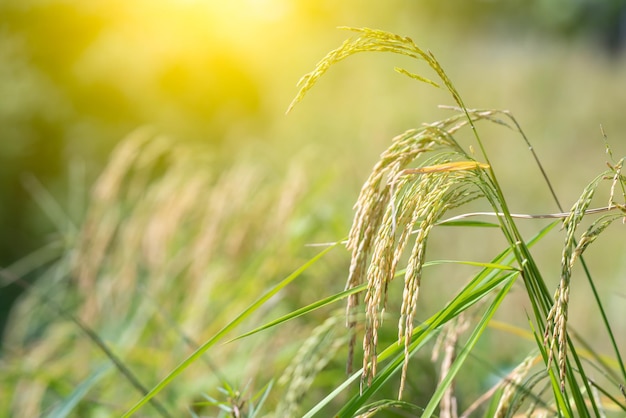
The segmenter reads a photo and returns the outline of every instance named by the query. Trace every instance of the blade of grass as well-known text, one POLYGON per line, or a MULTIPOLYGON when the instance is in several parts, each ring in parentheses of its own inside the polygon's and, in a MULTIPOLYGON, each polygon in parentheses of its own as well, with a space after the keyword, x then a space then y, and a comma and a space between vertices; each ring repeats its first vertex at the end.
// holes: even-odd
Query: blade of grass
POLYGON ((62 244, 58 241, 54 241, 40 248, 21 258, 10 265, 0 269, 0 288, 15 282, 26 276, 35 270, 43 266, 51 263, 57 260, 63 256, 64 249, 62 244))
MULTIPOLYGON (((560 389, 560 382, 558 376, 558 370, 555 374, 555 364, 545 370, 547 371, 554 398, 559 415, 560 416, 573 417, 573 412, 569 403, 565 398, 563 393, 560 389)), ((543 331, 538 331, 535 327, 530 317, 527 317, 528 322, 533 334, 537 346, 546 365, 548 364, 548 354, 546 348, 543 343, 543 331)))
MULTIPOLYGON (((496 279, 498 272, 484 267, 465 288, 443 310, 436 314, 415 330, 412 337, 414 340, 411 346, 412 351, 417 349, 424 343, 422 333, 425 332, 429 335, 428 331, 436 328, 455 317, 459 313, 476 302, 504 280, 518 273, 513 272, 496 279), (475 288, 482 283, 482 287, 475 288)), ((378 382, 378 378, 386 380, 401 370, 404 356, 401 352, 402 348, 395 344, 393 344, 379 354, 379 361, 383 361, 396 354, 395 360, 384 368, 374 379, 372 383, 378 382)), ((367 398, 375 393, 379 386, 372 388, 368 387, 361 395, 357 395, 343 407, 338 416, 351 417, 362 407, 367 398)), ((492 264, 502 265, 515 259, 513 248, 509 247, 492 259, 492 264)), ((560 222, 551 222, 529 240, 527 246, 531 247, 537 243, 560 222)), ((323 402, 328 403, 339 392, 334 392, 325 398, 323 402)), ((311 414, 306 417, 314 416, 311 414)))
POLYGON ((465 220, 467 221, 459 220, 444 220, 437 223, 438 226, 461 227, 485 227, 498 228, 501 226, 498 224, 493 222, 479 221, 473 221, 465 220))
POLYGON ((424 263, 424 266, 436 265, 441 264, 458 264, 474 266, 481 267, 488 269, 510 271, 519 271, 519 269, 508 265, 499 264, 495 263, 481 262, 472 261, 452 260, 436 260, 424 263))
POLYGON ((355 381, 361 377, 363 369, 360 369, 351 375, 343 382, 335 388, 335 389, 319 402, 302 417, 305 418, 311 418, 319 412, 326 406, 336 397, 342 392, 346 389, 355 381))
MULTIPOLYGON (((432 322, 430 329, 441 325, 454 317, 457 313, 450 310, 453 305, 458 309, 463 310, 477 302, 481 296, 486 294, 503 280, 508 277, 512 277, 514 273, 506 275, 497 280, 493 280, 498 273, 490 269, 484 268, 463 291, 457 296, 459 303, 451 302, 449 306, 434 317, 424 323, 425 324, 432 322), (466 291, 481 283, 483 283, 483 288, 474 291, 467 295, 466 291), (438 318, 440 320, 435 323, 438 318)), ((379 361, 382 361, 393 355, 397 355, 396 361, 386 367, 380 376, 384 376, 385 371, 389 371, 390 375, 396 373, 401 369, 402 365, 403 354, 399 354, 400 348, 394 344, 379 354, 379 361)), ((368 393, 369 387, 364 393, 351 401, 359 404, 356 405, 348 404, 340 412, 339 416, 351 416, 360 408, 367 398, 375 393, 375 389, 368 393)), ((508 248, 494 258, 492 264, 501 264, 505 260, 514 261, 513 248, 508 248)), ((553 222, 546 226, 534 237, 527 243, 530 248, 559 223, 553 222)), ((425 330, 421 327, 414 332, 413 339, 425 330)), ((416 340, 412 345, 412 350, 419 348, 418 344, 420 340, 416 340)), ((327 404, 337 394, 333 392, 333 396, 329 395, 325 400, 327 404)))
POLYGON ((256 404, 251 404, 249 408, 249 413, 250 417, 256 416, 256 411, 261 411, 263 406, 269 395, 273 387, 273 381, 269 381, 265 386, 265 387, 260 390, 263 390, 252 399, 257 400, 256 404))
POLYGON ((626 365, 622 357, 614 334, 607 315, 589 269, 583 255, 581 255, 579 259, 592 292, 595 301, 600 312, 604 328, 605 328, 609 337, 613 351, 616 357, 622 376, 623 381, 626 381, 626 365))
MULTIPOLYGON (((518 273, 510 273, 503 276, 497 277, 492 280, 485 282, 481 274, 477 275, 446 307, 434 315, 414 330, 410 347, 411 356, 417 351, 431 338, 435 336, 435 330, 451 320, 491 292, 493 288, 506 280, 514 277, 518 273)), ((379 361, 381 362, 392 356, 396 357, 372 380, 372 384, 346 404, 338 414, 339 417, 352 417, 364 405, 366 401, 385 385, 388 380, 401 371, 405 359, 403 346, 393 343, 379 354, 379 361)))
POLYGON ((359 416, 366 413, 370 414, 375 412, 376 414, 382 410, 392 408, 398 408, 402 409, 406 411, 423 411, 423 408, 405 401, 391 400, 386 399, 384 400, 376 401, 370 404, 363 407, 359 412, 358 410, 359 416))
POLYGON ((309 260, 291 274, 265 293, 258 299, 212 337, 203 344, 184 360, 134 405, 121 417, 125 418, 130 417, 171 382, 176 377, 206 352, 210 348, 223 338, 225 334, 230 331, 248 317, 273 296, 298 277, 326 254, 341 243, 337 243, 332 246, 325 249, 309 260))
POLYGON ((272 327, 309 313, 343 299, 352 294, 358 293, 367 289, 367 285, 363 283, 363 285, 343 291, 320 300, 306 306, 298 309, 257 328, 225 342, 224 344, 230 343, 235 341, 252 335, 272 327))
POLYGON ((107 363, 102 365, 97 369, 88 377, 84 381, 77 385, 69 396, 63 399, 61 403, 54 408, 50 413, 45 416, 48 418, 64 418, 70 416, 74 409, 85 396, 92 387, 105 375, 112 369, 111 364, 107 363))
MULTIPOLYGON (((33 293, 47 306, 60 317, 66 318, 73 323, 88 337, 90 341, 96 345, 111 362, 115 367, 140 394, 145 395, 148 391, 136 376, 113 351, 105 341, 97 332, 73 314, 65 310, 45 294, 38 291, 33 293)), ((167 417, 171 416, 165 407, 159 403, 156 399, 150 399, 149 401, 155 410, 162 416, 167 417)), ((33 289, 31 284, 22 279, 17 279, 16 283, 25 289, 33 289)))
POLYGON ((433 414, 445 392, 452 383, 454 378, 461 368, 467 359, 470 353, 486 329, 488 324, 515 282, 514 276, 498 293, 493 301, 487 309, 473 331, 471 335, 466 343, 458 354, 448 373, 444 378, 432 396, 422 415, 422 418, 428 418, 433 414))
POLYGON ((577 353, 576 347, 568 334, 567 338, 567 342, 569 346, 570 355, 567 359, 568 366, 566 370, 569 377, 571 390, 574 401, 577 408, 578 416, 583 417, 591 417, 590 411, 587 408, 587 402, 585 402, 585 398, 587 398, 592 407, 594 415, 595 417, 601 416, 597 404, 581 361, 577 353), (582 392, 576 381, 576 370, 580 374, 581 379, 587 395, 586 397, 582 392), (577 369, 575 370, 570 363, 573 360, 576 365, 577 369))

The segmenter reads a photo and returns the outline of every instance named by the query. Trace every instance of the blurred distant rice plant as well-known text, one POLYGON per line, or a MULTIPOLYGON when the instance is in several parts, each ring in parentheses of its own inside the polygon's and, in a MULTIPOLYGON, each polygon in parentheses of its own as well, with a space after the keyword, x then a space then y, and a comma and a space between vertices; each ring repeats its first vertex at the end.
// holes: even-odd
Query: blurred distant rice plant
MULTIPOLYGON (((307 215, 298 208, 309 185, 306 173, 296 164, 282 168, 285 176, 278 176, 258 159, 241 157, 235 165, 141 129, 121 142, 93 189, 85 221, 69 242, 60 261, 50 265, 16 308, 5 343, 6 353, 2 361, 2 392, 7 398, 2 404, 0 416, 62 416, 64 411, 79 411, 80 416, 119 415, 163 375, 231 319, 269 285, 296 267, 300 257, 293 252, 306 250, 300 224, 307 215), (115 359, 119 362, 117 371, 110 362, 115 359)), ((181 411, 201 395, 223 385, 242 386, 258 374, 270 379, 276 367, 285 362, 281 355, 295 349, 295 340, 263 337, 263 343, 220 346, 214 356, 206 356, 184 375, 184 384, 171 388, 156 407, 161 411, 181 411)), ((283 296, 274 297, 272 306, 282 303, 283 296)), ((292 338, 303 331, 291 330, 292 338)))

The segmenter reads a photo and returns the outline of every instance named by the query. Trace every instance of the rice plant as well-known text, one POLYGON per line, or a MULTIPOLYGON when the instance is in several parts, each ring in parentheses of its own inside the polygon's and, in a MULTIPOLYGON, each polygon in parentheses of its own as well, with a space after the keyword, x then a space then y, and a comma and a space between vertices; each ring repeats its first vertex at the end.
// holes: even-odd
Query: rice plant
MULTIPOLYGON (((585 367, 580 348, 569 330, 568 317, 571 270, 586 248, 614 221, 625 218, 624 194, 626 177, 621 174, 623 159, 613 164, 586 187, 580 198, 568 212, 552 215, 561 219, 538 232, 537 240, 557 223, 562 223, 566 236, 561 263, 561 280, 553 298, 530 249, 533 243, 524 239, 510 210, 477 127, 478 122, 486 121, 506 125, 517 131, 528 142, 518 123, 508 112, 469 109, 433 54, 420 48, 409 38, 377 30, 348 28, 357 34, 317 63, 316 69, 302 78, 299 92, 289 109, 293 108, 332 65, 354 54, 362 52, 391 52, 423 61, 438 75, 438 83, 398 67, 395 71, 436 87, 442 85, 450 94, 456 107, 454 116, 406 132, 394 138, 389 148, 383 152, 363 186, 355 206, 355 215, 347 243, 352 255, 346 289, 353 289, 365 285, 367 291, 349 296, 347 307, 348 326, 352 329, 353 341, 358 327, 363 329, 363 365, 360 372, 361 390, 339 411, 338 416, 370 415, 382 408, 380 403, 370 404, 370 399, 395 375, 399 374, 398 400, 402 399, 411 357, 424 347, 424 343, 446 327, 459 328, 457 321, 472 306, 481 303, 471 334, 464 343, 457 344, 455 358, 442 371, 442 379, 427 405, 414 405, 424 417, 432 416, 439 409, 439 416, 457 416, 456 404, 449 401, 454 380, 496 311, 517 280, 523 281, 532 310, 529 323, 545 368, 543 379, 550 383, 553 397, 535 396, 543 408, 556 416, 602 416, 607 410, 597 394, 602 393, 623 413, 626 403, 620 398, 626 371, 599 296, 595 293, 595 302, 603 315, 598 320, 605 327, 613 346, 617 367, 609 367, 604 361, 585 367), (415 324, 428 239, 433 228, 459 220, 472 214, 445 219, 448 210, 461 207, 476 198, 488 202, 498 226, 509 246, 493 260, 473 263, 484 267, 447 306, 419 326, 415 324), (378 337, 391 304, 400 304, 397 345, 389 345, 381 350, 378 337), (588 210, 598 186, 607 180, 611 183, 607 206, 594 210, 588 210), (396 276, 403 276, 404 285, 401 300, 389 300, 389 289, 396 276), (587 374, 588 367, 598 368, 610 377, 608 386, 598 386, 587 374), (578 226, 584 217, 593 213, 602 213, 600 217, 577 239, 578 226), (475 143, 464 145, 456 139, 458 130, 470 128, 475 143), (361 321, 355 319, 362 302, 366 317, 361 321), (621 192, 616 200, 615 189, 621 192), (409 244, 408 259, 404 259, 409 244)), ((522 404, 510 405, 511 390, 509 386, 491 401, 497 401, 496 416, 509 416, 522 404)), ((529 364, 526 359, 509 381, 520 389, 529 364)), ((555 192, 544 172, 544 178, 558 203, 555 192)), ((588 282, 593 286, 591 274, 587 271, 588 282)))
MULTIPOLYGON (((121 143, 95 185, 84 221, 61 240, 48 257, 31 257, 23 263, 42 270, 41 279, 20 303, 2 362, 2 414, 14 416, 217 416, 223 417, 374 416, 504 417, 525 416, 623 416, 626 409, 626 372, 610 317, 582 254, 615 221, 626 219, 626 178, 622 173, 624 159, 615 159, 607 144, 609 167, 589 183, 569 210, 562 208, 556 192, 516 119, 507 111, 469 108, 433 53, 417 46, 410 38, 378 30, 348 28, 355 34, 324 58, 302 80, 290 111, 334 64, 359 52, 386 52, 410 57, 435 72, 432 78, 398 67, 397 73, 450 93, 449 117, 398 134, 373 167, 356 200, 352 225, 346 236, 319 249, 304 246, 317 243, 316 224, 305 234, 296 233, 293 221, 312 207, 302 204, 311 180, 294 157, 284 176, 271 177, 255 157, 230 165, 142 129, 121 143), (512 212, 479 127, 493 123, 515 131, 530 149, 559 213, 528 214, 512 212), (518 365, 497 373, 498 379, 485 389, 483 381, 469 391, 474 364, 485 357, 483 343, 487 330, 496 326, 529 339, 534 346, 515 359, 518 365), (608 356, 579 334, 570 320, 573 267, 582 265, 599 316, 595 321, 605 333, 613 352, 608 356), (467 246, 478 245, 472 237, 485 230, 502 235, 504 246, 478 260, 457 260, 453 252, 444 259, 432 258, 428 247, 437 231, 456 240, 458 230, 469 231, 467 246), (433 295, 425 291, 427 281, 450 287, 449 278, 430 273, 436 266, 471 267, 473 272, 442 306, 427 314, 421 308, 433 295), (560 228, 563 236, 560 279, 555 290, 538 266, 533 248, 560 228), (525 330, 493 319, 515 291, 522 291, 528 307, 525 330), (520 225, 530 219, 546 219, 530 238, 520 232, 520 225), (347 276, 343 291, 333 287, 347 276)), ((61 211, 55 210, 58 225, 64 224, 61 211)))

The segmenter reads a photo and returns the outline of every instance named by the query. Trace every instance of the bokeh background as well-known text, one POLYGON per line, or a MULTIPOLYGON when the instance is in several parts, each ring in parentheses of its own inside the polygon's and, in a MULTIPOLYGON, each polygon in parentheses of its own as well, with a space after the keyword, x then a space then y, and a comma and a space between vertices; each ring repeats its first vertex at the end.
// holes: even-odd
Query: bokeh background
MULTIPOLYGON (((392 72, 396 64, 430 76, 426 68, 400 57, 375 54, 354 57, 334 67, 288 116, 284 113, 296 91, 296 81, 350 34, 337 26, 367 26, 406 35, 437 56, 469 107, 509 109, 516 116, 543 162, 563 203, 568 208, 608 159, 599 126, 603 126, 617 159, 626 153, 626 2, 620 0, 440 1, 214 0, 139 0, 135 1, 3 0, 0 5, 0 266, 8 272, 27 256, 54 242, 67 244, 68 224, 80 230, 94 201, 92 189, 116 146, 138 129, 148 127, 157 135, 167 136, 167 146, 186 170, 208 171, 215 179, 225 172, 236 178, 230 187, 250 193, 246 202, 272 201, 275 188, 291 187, 294 209, 285 211, 280 241, 289 247, 293 260, 277 260, 263 272, 270 276, 288 271, 313 253, 303 244, 340 240, 349 229, 352 205, 364 178, 391 138, 407 129, 450 115, 436 105, 452 103, 447 94, 392 72), (235 167, 252 167, 249 174, 238 174, 235 167)), ((546 213, 557 211, 520 137, 500 128, 483 128, 515 212, 546 213)), ((607 279, 600 284, 616 317, 623 312, 626 263, 623 253, 623 229, 616 229, 596 252, 605 256, 592 263, 607 279)), ((0 332, 10 335, 19 322, 7 322, 10 309, 24 288, 4 276, 0 295, 0 332)), ((346 259, 339 257, 322 273, 321 286, 344 285, 346 259)), ((249 218, 232 221, 251 226, 277 210, 269 204, 241 213, 249 218)), ((45 275, 47 262, 35 263, 22 278, 32 283, 45 275)), ((243 240, 251 240, 254 233, 272 235, 274 225, 247 228, 243 240)), ((482 257, 479 248, 448 244, 462 255, 482 257)), ((559 272, 558 259, 547 265, 548 271, 559 272)), ((294 293, 292 304, 297 307, 303 296, 294 293)), ((220 198, 236 199, 235 191, 220 198)), ((243 256, 232 263, 249 263, 243 256)))

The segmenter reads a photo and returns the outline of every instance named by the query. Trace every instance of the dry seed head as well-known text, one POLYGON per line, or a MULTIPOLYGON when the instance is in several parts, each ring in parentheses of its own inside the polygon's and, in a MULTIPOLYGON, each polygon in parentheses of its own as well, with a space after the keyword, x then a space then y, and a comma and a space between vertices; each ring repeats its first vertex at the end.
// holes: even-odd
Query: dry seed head
MULTIPOLYGON (((457 345, 460 335, 468 329, 469 325, 465 315, 462 313, 454 319, 446 324, 442 333, 439 335, 432 354, 431 360, 435 362, 442 351, 443 353, 439 375, 439 383, 441 384, 450 371, 457 354, 457 345)), ((458 406, 456 397, 454 395, 454 385, 450 384, 446 390, 440 402, 440 418, 454 418, 458 416, 458 406)))
POLYGON ((304 342, 279 380, 279 384, 287 388, 281 399, 277 408, 277 416, 286 417, 296 417, 302 400, 313 383, 315 378, 324 368, 332 358, 336 352, 346 341, 345 335, 337 335, 341 321, 341 312, 335 312, 324 322, 313 330, 311 334, 304 342))
POLYGON ((589 206, 600 181, 604 178, 605 173, 594 179, 583 191, 581 196, 571 209, 569 214, 564 221, 564 227, 567 231, 561 259, 561 279, 554 298, 555 302, 548 314, 544 336, 544 342, 549 352, 547 368, 551 366, 553 360, 555 345, 558 356, 558 367, 561 390, 565 391, 565 383, 567 359, 567 326, 571 273, 575 262, 582 253, 612 221, 619 217, 613 216, 605 217, 593 223, 591 227, 583 234, 579 243, 576 243, 575 233, 589 206))
POLYGON ((529 356, 503 379, 504 385, 504 389, 495 412, 494 418, 503 418, 510 415, 511 411, 511 399, 518 389, 522 382, 537 359, 537 356, 529 356))
MULTIPOLYGON (((430 198, 425 202, 426 206, 418 208, 415 213, 416 218, 424 214, 424 219, 421 223, 415 239, 414 245, 407 266, 404 281, 403 299, 401 309, 401 315, 398 326, 398 336, 400 342, 404 339, 405 360, 403 368, 399 394, 403 392, 405 379, 408 369, 408 365, 410 338, 413 332, 414 320, 417 310, 417 305, 421 281, 427 238, 431 229, 445 211, 445 207, 442 203, 448 187, 452 187, 453 183, 443 184, 443 187, 432 190, 426 195, 430 198), (425 215, 423 210, 423 209, 427 209, 425 215)), ((447 175, 435 177, 448 177, 447 175)))
POLYGON ((299 91, 286 112, 289 113, 297 103, 301 101, 306 94, 323 74, 334 64, 354 54, 362 52, 392 52, 416 58, 427 58, 427 54, 416 46, 410 38, 400 36, 387 32, 365 28, 354 28, 342 27, 344 29, 356 32, 358 36, 349 38, 338 48, 327 54, 322 60, 318 62, 314 70, 302 77, 298 83, 299 91))
MULTIPOLYGON (((389 283, 393 278, 409 238, 415 227, 419 226, 406 269, 400 319, 398 329, 399 341, 404 340, 406 357, 409 358, 409 348, 418 299, 427 238, 432 228, 450 206, 456 206, 469 196, 465 189, 468 178, 474 175, 475 170, 486 169, 487 165, 469 161, 449 161, 455 154, 441 155, 422 168, 407 170, 406 165, 423 153, 443 144, 449 147, 453 144, 447 136, 437 137, 431 136, 432 128, 419 131, 411 131, 397 138, 392 145, 382 156, 361 191, 348 244, 353 254, 347 289, 360 285, 366 276, 368 286, 364 300, 366 306, 365 333, 363 343, 363 380, 369 384, 377 370, 376 349, 378 342, 378 330, 381 326, 387 302, 387 291, 389 283)), ((400 392, 402 392, 408 364, 404 363, 400 392)), ((349 313, 356 305, 357 298, 353 298, 348 304, 349 313)))
MULTIPOLYGON (((391 52, 423 60, 435 71, 461 110, 456 115, 418 130, 410 130, 395 138, 392 144, 381 156, 361 190, 355 206, 355 214, 346 247, 351 251, 351 261, 346 289, 354 288, 367 280, 365 332, 363 343, 364 353, 363 380, 370 382, 376 371, 376 349, 378 342, 378 332, 387 303, 387 290, 411 233, 415 227, 419 228, 406 271, 399 334, 400 341, 404 338, 406 359, 415 315, 427 237, 431 229, 448 208, 460 205, 474 197, 467 189, 475 179, 474 172, 489 168, 486 164, 464 160, 471 159, 452 136, 455 131, 479 119, 490 119, 496 111, 468 112, 455 88, 432 53, 421 49, 409 38, 382 31, 365 28, 345 28, 358 34, 329 53, 316 66, 314 70, 303 77, 298 84, 300 90, 288 108, 288 112, 299 102, 331 65, 359 52, 391 52), (408 168, 419 156, 438 149, 445 149, 447 154, 417 169, 408 168), (419 179, 402 180, 407 174, 419 179)), ((348 297, 347 312, 347 325, 355 328, 353 311, 360 301, 357 295, 348 297)), ((437 86, 433 81, 402 69, 395 70, 412 78, 437 86)), ((405 361, 401 387, 407 374, 405 361)))
MULTIPOLYGON (((368 259, 376 235, 385 215, 385 210, 391 198, 392 206, 391 213, 387 215, 386 222, 392 223, 392 231, 395 231, 396 218, 394 205, 398 203, 397 192, 392 195, 392 191, 397 190, 398 184, 389 183, 389 179, 394 179, 409 163, 425 152, 433 150, 437 144, 437 139, 429 136, 422 130, 410 130, 395 138, 389 149, 384 152, 367 180, 363 186, 355 206, 355 215, 349 236, 347 247, 352 253, 350 269, 346 288, 353 288, 363 283, 368 259)), ((352 310, 358 305, 359 300, 357 294, 348 298, 347 315, 349 319, 352 310)))

